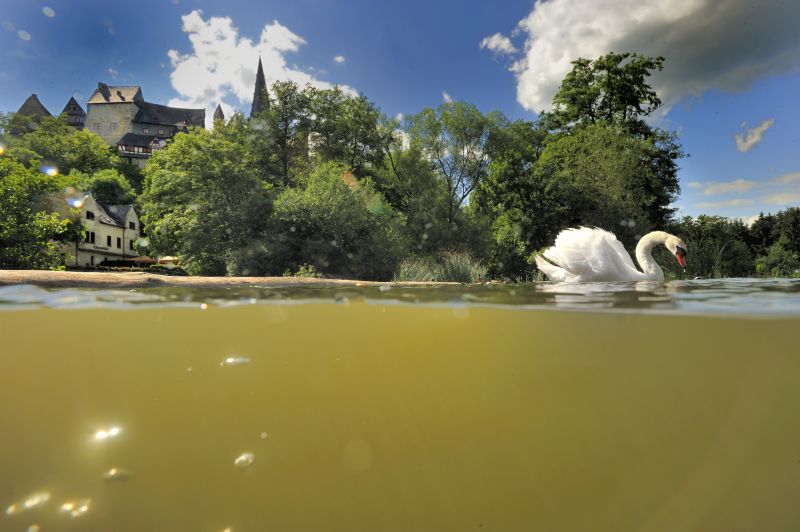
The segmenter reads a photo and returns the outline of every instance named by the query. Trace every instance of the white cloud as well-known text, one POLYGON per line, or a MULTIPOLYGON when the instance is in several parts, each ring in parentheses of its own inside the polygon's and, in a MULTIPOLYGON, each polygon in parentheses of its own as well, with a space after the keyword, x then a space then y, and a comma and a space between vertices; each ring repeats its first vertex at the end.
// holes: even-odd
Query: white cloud
POLYGON ((695 205, 697 208, 706 209, 714 209, 734 207, 745 206, 753 205, 754 201, 749 199, 738 198, 740 199, 734 199, 715 202, 702 202, 695 205))
POLYGON ((741 134, 736 134, 735 137, 737 150, 741 152, 746 152, 748 151, 762 140, 764 133, 774 124, 775 120, 771 118, 764 121, 756 127, 748 129, 746 132, 746 136, 741 134))
POLYGON ((488 49, 497 54, 502 54, 509 55, 517 53, 517 50, 509 38, 497 32, 496 34, 486 37, 478 44, 481 49, 488 49))
POLYGON ((686 186, 691 189, 701 189, 706 188, 704 187, 706 186, 699 182, 688 182, 686 186))
POLYGON ((741 218, 746 227, 750 228, 755 222, 759 217, 759 215, 749 215, 751 216, 746 216, 741 218))
POLYGON ((762 197, 762 201, 763 201, 769 204, 778 205, 785 205, 800 204, 800 193, 796 192, 781 192, 762 197))
MULTIPOLYGON (((182 17, 182 30, 187 34, 192 46, 191 52, 183 54, 174 49, 167 52, 172 67, 171 84, 179 96, 170 100, 167 105, 183 107, 205 108, 207 127, 211 122, 217 103, 222 103, 226 116, 230 116, 229 111, 237 108, 248 113, 254 90, 257 64, 260 56, 268 86, 277 80, 288 80, 303 86, 307 83, 319 88, 332 88, 332 84, 319 79, 295 66, 287 63, 285 54, 297 51, 306 41, 275 20, 263 27, 258 41, 242 36, 230 17, 211 17, 204 20, 202 11, 196 10, 182 17)), ((344 92, 356 94, 352 88, 343 85, 344 92)))
POLYGON ((345 57, 341 55, 338 55, 334 57, 334 60, 335 62, 340 64, 345 62, 346 60, 346 58, 345 57))
POLYGON ((787 184, 800 183, 800 172, 792 172, 794 173, 789 173, 781 175, 771 180, 770 183, 775 184, 787 184))
POLYGON ((117 79, 117 77, 119 73, 118 71, 112 68, 108 68, 107 72, 111 77, 113 79, 117 79))
POLYGON ((711 183, 707 185, 703 191, 703 195, 712 195, 727 194, 737 192, 745 192, 751 190, 757 183, 754 181, 750 181, 742 179, 738 179, 733 181, 717 183, 711 183))
POLYGON ((397 122, 402 122, 404 118, 404 114, 402 113, 397 113, 396 117, 395 115, 395 120, 399 121, 397 122))
POLYGON ((664 55, 666 59, 664 71, 653 75, 652 82, 667 108, 686 95, 699 95, 708 90, 737 91, 745 89, 754 81, 766 75, 796 71, 800 52, 800 34, 797 30, 797 22, 800 18, 800 2, 768 0, 754 4, 749 0, 688 0, 673 2, 658 0, 550 0, 535 2, 531 13, 519 23, 519 32, 527 34, 524 52, 511 68, 517 75, 517 100, 527 109, 537 112, 548 109, 562 79, 572 68, 571 62, 579 57, 594 58, 612 51, 618 52, 633 51, 649 56, 664 55))
POLYGON ((447 103, 452 103, 452 97, 446 91, 442 91, 442 97, 444 102, 447 103))

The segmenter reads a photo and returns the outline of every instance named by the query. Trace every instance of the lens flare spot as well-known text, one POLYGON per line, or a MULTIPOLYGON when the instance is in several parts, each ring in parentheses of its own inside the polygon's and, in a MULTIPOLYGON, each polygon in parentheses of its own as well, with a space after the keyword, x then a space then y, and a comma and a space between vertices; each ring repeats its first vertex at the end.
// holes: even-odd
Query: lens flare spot
POLYGON ((144 237, 141 237, 136 240, 136 245, 141 248, 145 248, 149 246, 150 242, 148 238, 144 237))
POLYGON ((42 166, 40 169, 41 171, 49 176, 54 177, 58 175, 59 175, 59 173, 58 169, 54 166, 42 166))
POLYGON ((46 6, 47 7, 43 7, 42 11, 44 15, 50 18, 52 18, 56 16, 55 10, 50 7, 46 6))
POLYGON ((130 472, 122 468, 112 467, 103 474, 103 479, 107 481, 124 481, 130 479, 130 472))
POLYGON ((24 41, 30 41, 31 39, 31 34, 28 32, 24 30, 20 30, 16 33, 20 39, 24 41))
POLYGON ((0 155, 4 155, 6 150, 5 146, 2 144, 0 144, 0 155))

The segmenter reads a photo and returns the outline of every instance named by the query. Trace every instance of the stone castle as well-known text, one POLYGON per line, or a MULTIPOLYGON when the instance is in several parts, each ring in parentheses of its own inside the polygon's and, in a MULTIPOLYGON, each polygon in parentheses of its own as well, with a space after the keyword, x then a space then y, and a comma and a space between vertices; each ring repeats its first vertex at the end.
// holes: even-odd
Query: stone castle
MULTIPOLYGON (((60 115, 69 125, 78 129, 86 129, 98 135, 110 145, 116 148, 119 156, 125 161, 143 168, 153 152, 165 146, 167 141, 179 132, 185 132, 191 127, 205 127, 205 109, 179 108, 145 102, 140 86, 111 86, 100 82, 87 101, 86 112, 74 98, 70 98, 60 115)), ((262 63, 259 57, 254 94, 250 117, 254 117, 270 106, 262 63)), ((41 102, 36 94, 31 94, 18 110, 16 114, 39 118, 53 116, 41 102)), ((222 108, 218 105, 213 116, 214 121, 224 119, 222 108)))

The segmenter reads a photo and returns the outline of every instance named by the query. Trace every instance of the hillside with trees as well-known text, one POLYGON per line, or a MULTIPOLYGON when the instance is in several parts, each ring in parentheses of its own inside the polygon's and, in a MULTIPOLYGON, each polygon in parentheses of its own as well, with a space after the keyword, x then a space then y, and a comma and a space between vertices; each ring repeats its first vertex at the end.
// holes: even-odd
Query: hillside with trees
MULTIPOLYGON (((238 114, 208 130, 200 128, 178 134, 151 158, 143 171, 121 162, 114 150, 89 131, 77 131, 55 117, 33 122, 17 115, 0 115, 2 133, 0 167, 0 268, 57 268, 60 264, 53 242, 74 240, 82 233, 76 212, 64 202, 65 190, 91 191, 101 203, 135 203, 150 241, 146 253, 178 256, 188 273, 208 275, 284 275, 305 274, 380 280, 415 278, 470 281, 490 279, 524 281, 538 276, 532 258, 564 228, 585 225, 612 230, 630 250, 648 230, 663 229, 681 236, 688 243, 690 276, 797 276, 800 269, 800 207, 762 216, 748 228, 742 221, 710 216, 676 219, 672 205, 679 196, 678 166, 684 154, 676 133, 655 127, 646 120, 662 103, 647 81, 652 72, 664 68, 664 58, 612 53, 594 60, 577 59, 554 98, 552 111, 541 113, 536 121, 510 120, 498 112, 484 113, 467 102, 448 102, 407 117, 402 124, 388 118, 364 95, 353 97, 336 88, 326 90, 277 81, 266 95, 270 105, 252 120, 238 114)), ((674 260, 660 262, 672 270, 674 260)))

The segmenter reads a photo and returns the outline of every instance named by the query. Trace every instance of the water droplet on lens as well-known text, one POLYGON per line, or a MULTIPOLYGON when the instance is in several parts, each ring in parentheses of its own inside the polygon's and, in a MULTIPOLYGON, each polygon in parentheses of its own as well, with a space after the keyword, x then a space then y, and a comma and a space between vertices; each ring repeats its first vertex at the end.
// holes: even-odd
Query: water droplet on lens
POLYGON ((260 435, 261 439, 266 439, 268 436, 267 432, 262 432, 260 435))
POLYGON ((224 359, 220 364, 222 366, 237 366, 249 364, 251 361, 251 359, 245 356, 229 356, 224 359))
POLYGON ((235 459, 234 464, 239 469, 243 470, 249 467, 253 464, 255 459, 253 453, 247 452, 241 455, 235 459))
POLYGON ((202 310, 206 310, 208 307, 209 306, 205 303, 203 303, 200 305, 200 309, 202 310))

